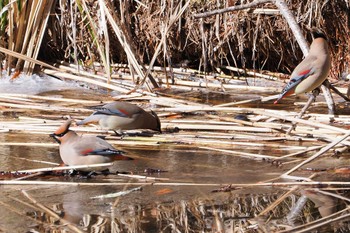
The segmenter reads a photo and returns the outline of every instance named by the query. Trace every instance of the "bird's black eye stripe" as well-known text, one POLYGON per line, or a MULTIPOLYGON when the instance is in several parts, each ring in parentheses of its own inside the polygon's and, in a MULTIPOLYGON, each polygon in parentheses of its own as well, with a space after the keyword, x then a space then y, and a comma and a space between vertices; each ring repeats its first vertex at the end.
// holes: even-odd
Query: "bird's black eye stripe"
POLYGON ((66 130, 65 132, 58 134, 54 133, 53 135, 58 137, 62 137, 70 130, 66 130))

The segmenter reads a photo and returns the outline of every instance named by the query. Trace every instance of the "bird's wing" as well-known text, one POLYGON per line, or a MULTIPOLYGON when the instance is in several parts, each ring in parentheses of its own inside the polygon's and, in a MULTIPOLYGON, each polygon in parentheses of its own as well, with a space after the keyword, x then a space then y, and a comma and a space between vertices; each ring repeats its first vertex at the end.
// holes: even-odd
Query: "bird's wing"
POLYGON ((97 109, 97 111, 92 114, 95 115, 99 115, 97 114, 108 115, 116 115, 122 117, 130 117, 130 116, 127 111, 126 111, 122 109, 114 109, 106 108, 102 107, 102 108, 97 109))
POLYGON ((285 86, 275 102, 274 103, 274 104, 278 103, 278 101, 285 97, 293 94, 295 89, 301 82, 314 73, 314 69, 309 67, 308 67, 304 69, 299 69, 298 71, 294 72, 293 71, 292 77, 287 85, 285 86))
POLYGON ((96 112, 94 114, 114 115, 116 116, 125 117, 131 118, 138 114, 141 114, 144 110, 136 105, 125 102, 113 102, 108 104, 101 106, 103 107, 96 108, 96 112))
POLYGON ((87 155, 93 155, 110 156, 114 156, 123 155, 124 153, 124 151, 122 151, 114 149, 110 149, 106 148, 108 149, 94 149, 96 150, 90 149, 84 149, 86 150, 82 151, 82 154, 86 156, 87 155))
POLYGON ((79 155, 80 154, 84 156, 91 155, 112 156, 119 155, 123 155, 124 153, 123 151, 119 150, 116 149, 107 142, 100 138, 96 137, 92 137, 86 136, 88 137, 81 137, 79 141, 75 145, 75 150, 79 151, 79 155))

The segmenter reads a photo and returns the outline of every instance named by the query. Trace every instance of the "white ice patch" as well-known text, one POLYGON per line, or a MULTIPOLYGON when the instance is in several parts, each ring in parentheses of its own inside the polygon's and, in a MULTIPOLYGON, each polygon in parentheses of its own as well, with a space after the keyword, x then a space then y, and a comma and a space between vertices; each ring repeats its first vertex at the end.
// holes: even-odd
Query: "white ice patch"
POLYGON ((0 94, 4 93, 25 94, 36 94, 48 91, 59 90, 63 90, 70 89, 79 88, 79 84, 67 82, 45 75, 38 75, 34 74, 30 76, 21 73, 18 77, 11 81, 12 74, 10 77, 4 71, 0 79, 0 94))

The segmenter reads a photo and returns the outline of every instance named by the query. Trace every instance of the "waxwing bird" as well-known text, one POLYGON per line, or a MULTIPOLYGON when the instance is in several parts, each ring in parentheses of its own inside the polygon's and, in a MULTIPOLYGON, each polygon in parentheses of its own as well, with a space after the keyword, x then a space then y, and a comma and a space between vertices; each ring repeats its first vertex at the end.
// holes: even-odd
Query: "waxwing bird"
POLYGON ((289 82, 284 88, 280 94, 278 98, 274 103, 276 104, 280 100, 286 96, 289 96, 293 94, 300 94, 312 91, 320 86, 324 82, 328 75, 330 70, 331 63, 331 59, 326 38, 326 37, 321 31, 317 30, 313 30, 312 32, 314 39, 310 47, 309 53, 305 58, 294 70, 291 75, 291 78, 289 82))
POLYGON ((138 129, 149 129, 155 131, 161 132, 161 124, 157 114, 152 111, 149 113, 144 110, 136 105, 126 102, 117 101, 115 102, 109 103, 99 108, 91 115, 85 119, 81 121, 77 122, 77 125, 83 125, 91 123, 98 123, 104 129, 112 130, 116 131, 138 129))
POLYGON ((112 162, 116 160, 128 160, 132 158, 124 156, 124 152, 116 149, 106 141, 98 137, 94 136, 80 136, 73 131, 69 129, 70 126, 73 120, 70 119, 65 122, 52 134, 49 135, 54 138, 59 144, 59 150, 62 161, 67 165, 71 166, 76 165, 87 165, 103 163, 108 163, 112 162))

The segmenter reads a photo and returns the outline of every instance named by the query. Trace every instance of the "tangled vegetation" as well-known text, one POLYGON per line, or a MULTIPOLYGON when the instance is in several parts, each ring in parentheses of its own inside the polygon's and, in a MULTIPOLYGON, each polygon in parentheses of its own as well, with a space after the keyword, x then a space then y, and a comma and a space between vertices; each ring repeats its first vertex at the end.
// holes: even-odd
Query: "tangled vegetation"
MULTIPOLYGON (((195 14, 215 9, 244 4, 249 1, 228 0, 214 1, 189 1, 188 5, 183 0, 131 1, 51 1, 40 3, 28 1, 16 1, 6 5, 9 1, 1 1, 0 6, 3 10, 1 17, 1 43, 4 47, 32 58, 47 62, 65 61, 90 67, 95 61, 107 66, 114 63, 128 63, 128 56, 125 52, 125 45, 121 45, 106 15, 105 8, 109 10, 114 21, 137 60, 142 64, 149 64, 155 55, 157 64, 163 66, 188 66, 207 71, 214 70, 224 65, 253 69, 262 69, 277 72, 289 73, 303 56, 295 39, 283 17, 272 3, 259 4, 256 9, 241 10, 204 18, 195 18, 195 14)), ((348 73, 349 51, 348 39, 349 33, 349 2, 345 0, 327 1, 323 0, 311 1, 292 0, 287 2, 293 11, 304 34, 310 41, 309 28, 314 27, 322 28, 329 38, 333 56, 332 77, 337 78, 348 73)), ((7 64, 20 70, 32 67, 7 56, 7 64)))

